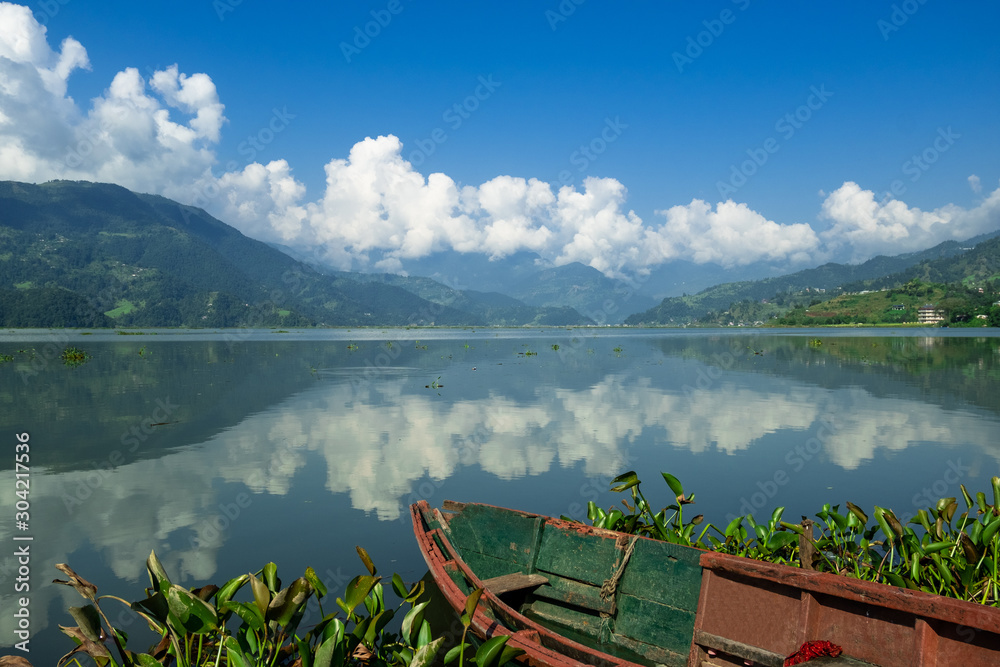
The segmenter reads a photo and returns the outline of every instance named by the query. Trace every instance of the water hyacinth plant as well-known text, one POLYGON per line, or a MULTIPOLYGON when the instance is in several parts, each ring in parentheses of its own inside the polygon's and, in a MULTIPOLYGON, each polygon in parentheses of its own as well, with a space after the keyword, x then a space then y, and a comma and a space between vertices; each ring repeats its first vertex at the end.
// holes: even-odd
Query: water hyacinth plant
MULTIPOLYGON (((356 548, 368 572, 349 581, 343 596, 335 598, 336 611, 325 613, 322 605, 328 589, 311 568, 284 588, 272 562, 256 573, 242 574, 221 586, 209 585, 188 589, 172 583, 154 552, 146 561, 151 584, 144 599, 130 603, 114 595, 97 595, 98 587, 81 577, 66 564, 56 565, 69 579, 54 581, 74 588, 90 604, 69 609, 78 626, 59 628, 78 644, 57 663, 81 665, 80 659, 87 655, 100 667, 220 666, 235 667, 340 667, 348 665, 369 665, 373 667, 425 667, 432 664, 447 638, 432 636, 431 626, 424 616, 429 600, 418 601, 425 594, 423 581, 408 588, 397 573, 391 577, 392 590, 401 601, 397 608, 387 607, 381 578, 364 548, 356 548), (125 605, 142 617, 161 640, 143 653, 128 649, 128 634, 112 625, 100 604, 109 599, 125 605), (301 626, 309 604, 314 598, 322 620, 306 628, 301 626), (402 607, 409 606, 396 633, 388 628, 402 607), (243 601, 236 597, 243 590, 243 601)), ((461 642, 449 652, 445 662, 458 659, 461 667, 468 652, 475 649, 469 660, 479 667, 497 667, 518 654, 518 650, 505 646, 506 641, 489 641, 477 647, 466 644, 464 633, 461 642)), ((468 627, 480 596, 470 595, 462 621, 468 627)))
POLYGON ((991 478, 992 504, 985 493, 970 494, 964 485, 959 485, 966 508, 960 513, 957 497, 940 498, 934 506, 920 511, 904 526, 891 509, 875 506, 871 517, 854 503, 846 502, 847 512, 841 512, 840 506, 827 504, 815 515, 817 522, 805 517, 798 524, 782 521, 784 507, 777 507, 766 522, 757 521, 750 514, 733 519, 723 530, 707 523, 695 537, 695 528, 704 522, 701 514, 684 523, 683 506, 694 503, 694 495, 687 497, 681 484, 673 475, 661 473, 676 500, 655 514, 640 489, 639 477, 632 470, 611 480, 611 491, 629 491, 633 502, 622 500, 626 513, 614 506, 605 511, 592 502, 588 505, 588 517, 595 526, 695 547, 933 593, 992 606, 1000 606, 1000 477, 991 478))

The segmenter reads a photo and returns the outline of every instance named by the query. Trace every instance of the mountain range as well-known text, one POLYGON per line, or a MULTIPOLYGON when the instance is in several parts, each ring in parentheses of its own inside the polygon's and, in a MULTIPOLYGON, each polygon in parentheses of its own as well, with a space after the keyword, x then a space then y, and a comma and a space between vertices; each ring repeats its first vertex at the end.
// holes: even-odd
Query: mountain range
MULTIPOLYGON (((54 181, 40 185, 0 181, 0 325, 11 327, 100 327, 123 326, 250 327, 427 325, 482 326, 645 324, 686 324, 711 311, 724 311, 734 303, 770 300, 792 293, 877 289, 919 278, 926 281, 950 282, 999 275, 1000 242, 988 235, 961 243, 950 241, 921 252, 875 258, 858 265, 832 263, 787 275, 713 285, 692 295, 653 297, 706 282, 723 269, 678 263, 669 269, 659 268, 639 286, 611 279, 591 267, 576 263, 551 268, 530 252, 486 262, 481 255, 433 256, 407 262, 408 275, 348 272, 308 263, 292 249, 258 242, 201 210, 159 196, 135 193, 114 184, 54 181)), ((743 268, 742 276, 769 272, 764 266, 743 268)))

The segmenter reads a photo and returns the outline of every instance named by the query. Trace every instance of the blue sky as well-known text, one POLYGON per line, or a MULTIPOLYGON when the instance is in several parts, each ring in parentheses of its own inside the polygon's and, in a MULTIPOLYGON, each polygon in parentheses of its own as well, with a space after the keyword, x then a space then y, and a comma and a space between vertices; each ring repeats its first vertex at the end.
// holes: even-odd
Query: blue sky
POLYGON ((253 0, 208 0, 153 3, 44 0, 26 5, 0 4, 0 164, 0 178, 38 182, 58 178, 105 180, 199 205, 253 237, 297 247, 342 268, 403 271, 406 261, 449 249, 497 258, 527 249, 550 265, 580 260, 612 276, 634 276, 676 259, 734 267, 761 261, 785 269, 914 250, 1000 228, 1000 126, 1000 41, 994 37, 1000 10, 995 3, 929 1, 768 4, 755 0, 614 5, 595 2, 420 3, 413 0, 281 5, 253 0))

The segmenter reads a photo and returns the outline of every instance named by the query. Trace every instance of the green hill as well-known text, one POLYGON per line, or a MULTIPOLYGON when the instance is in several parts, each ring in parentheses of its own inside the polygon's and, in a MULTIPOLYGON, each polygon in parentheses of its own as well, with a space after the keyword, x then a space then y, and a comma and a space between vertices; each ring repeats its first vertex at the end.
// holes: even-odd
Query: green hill
MULTIPOLYGON (((14 327, 109 326, 266 327, 282 326, 493 325, 483 312, 473 312, 424 299, 397 285, 357 278, 358 274, 327 276, 213 218, 205 212, 155 195, 137 194, 119 186, 84 182, 55 181, 39 185, 0 181, 0 326, 14 327)), ((527 308, 503 324, 526 324, 554 317, 552 313, 527 308)), ((578 324, 584 319, 575 311, 555 314, 556 324, 578 324)))
POLYGON ((798 306, 804 306, 830 294, 882 289, 902 285, 917 277, 929 282, 965 282, 972 285, 1000 272, 1000 236, 986 235, 963 243, 948 241, 924 251, 891 257, 879 256, 858 265, 849 265, 832 263, 780 277, 721 284, 692 295, 665 298, 657 307, 631 316, 625 322, 630 325, 682 325, 700 321, 721 321, 732 319, 747 321, 764 321, 798 306), (720 316, 727 313, 733 314, 733 318, 720 316))

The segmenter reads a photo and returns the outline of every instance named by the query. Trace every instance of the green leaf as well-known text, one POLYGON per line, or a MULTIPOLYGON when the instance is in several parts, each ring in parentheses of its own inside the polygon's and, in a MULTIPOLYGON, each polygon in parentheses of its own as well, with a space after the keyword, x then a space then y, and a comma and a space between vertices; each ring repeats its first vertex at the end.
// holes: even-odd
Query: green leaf
POLYGON ((458 658, 458 657, 462 652, 471 646, 467 643, 463 643, 453 647, 446 653, 444 660, 444 664, 449 664, 458 658))
POLYGON ((204 634, 216 630, 218 618, 215 607, 199 598, 178 585, 171 585, 167 593, 167 601, 170 611, 176 616, 187 631, 196 634, 204 634))
POLYGON ((661 475, 664 479, 678 501, 684 498, 684 490, 680 481, 674 476, 668 473, 661 472, 661 475))
POLYGON ((131 603, 130 607, 137 612, 145 612, 162 625, 166 624, 169 612, 169 607, 165 595, 161 592, 157 591, 145 599, 131 603))
POLYGON ((973 501, 964 484, 960 484, 960 489, 968 508, 971 509, 974 507, 973 501))
MULTIPOLYGON (((283 627, 287 626, 298 613, 304 610, 305 605, 313 590, 311 585, 303 576, 294 581, 290 586, 282 590, 275 595, 269 604, 265 620, 273 620, 283 627)), ((292 630, 287 634, 295 634, 292 630)))
POLYGON ((224 646, 226 649, 228 665, 232 667, 253 667, 253 663, 247 658, 241 649, 238 642, 234 636, 227 636, 224 642, 224 646))
POLYGON ((611 491, 618 492, 624 491, 632 488, 638 485, 640 481, 637 475, 634 471, 629 471, 614 478, 611 483, 611 491))
POLYGON ((79 627, 84 636, 88 639, 95 642, 101 641, 102 627, 101 620, 96 608, 92 605, 87 605, 83 607, 69 607, 69 611, 72 617, 76 620, 79 627))
POLYGON ((997 532, 1000 527, 1000 516, 993 516, 991 520, 982 531, 981 540, 981 544, 985 546, 992 541, 997 532))
POLYGON ((888 542, 891 544, 896 541, 896 537, 895 533, 885 518, 884 510, 880 506, 875 506, 875 510, 874 514, 876 521, 880 527, 888 542))
POLYGON ((345 647, 342 642, 335 637, 331 637, 318 646, 316 650, 316 655, 313 659, 313 667, 341 667, 344 663, 344 657, 346 657, 346 652, 345 647), (340 659, 333 659, 339 655, 340 659))
POLYGON ((444 642, 445 637, 440 637, 423 646, 418 649, 409 663, 407 667, 430 667, 433 663, 436 656, 444 642))
POLYGON ((255 631, 259 632, 263 630, 265 626, 264 616, 254 604, 230 600, 224 603, 223 609, 236 613, 247 626, 255 631))
POLYGON ((277 566, 274 562, 270 562, 262 569, 262 577, 263 581, 267 586, 269 592, 273 594, 280 590, 281 586, 280 579, 276 576, 277 566))
POLYGON ((296 643, 298 650, 298 654, 301 661, 301 667, 313 667, 314 656, 309 641, 306 639, 298 639, 296 643))
POLYGON ((170 587, 171 583, 162 565, 156 556, 155 551, 151 551, 146 563, 151 582, 151 587, 155 590, 159 590, 165 594, 170 587))
POLYGON ((744 517, 740 516, 733 519, 728 525, 723 534, 727 537, 734 536, 743 522, 744 517))
POLYGON ((356 546, 356 549, 362 561, 368 570, 371 575, 374 576, 377 574, 377 570, 367 552, 364 548, 360 546, 356 546))
POLYGON ((433 638, 430 624, 425 618, 421 624, 417 639, 417 646, 420 647, 424 646, 431 642, 433 638))
POLYGON ((927 555, 934 554, 946 549, 953 547, 955 543, 951 541, 942 541, 940 542, 932 543, 920 548, 922 552, 927 555))
POLYGON ((856 505, 848 501, 846 504, 851 514, 852 514, 861 522, 862 526, 866 525, 869 519, 868 517, 862 509, 856 505))
POLYGON ((775 552, 787 546, 797 542, 798 538, 797 534, 793 532, 781 531, 774 531, 767 540, 767 546, 768 550, 775 552))
POLYGON ((266 617, 266 613, 271 599, 271 595, 265 583, 260 580, 254 575, 249 575, 252 590, 255 602, 262 617, 266 617))
POLYGON ((475 610, 478 604, 480 598, 483 593, 483 588, 476 588, 471 592, 467 598, 465 606, 465 612, 461 617, 463 625, 467 627, 471 625, 475 610))
POLYGON ((216 593, 216 604, 221 608, 224 603, 230 600, 235 593, 244 585, 249 581, 249 575, 245 574, 230 580, 219 589, 216 593))
MULTIPOLYGON (((138 654, 133 654, 131 656, 140 667, 162 667, 162 663, 151 655, 146 653, 142 653, 138 654)), ((233 667, 236 667, 234 663, 233 667)))
POLYGON ((501 655, 497 663, 499 665, 504 665, 522 655, 526 652, 523 649, 511 646, 505 646, 501 655))
POLYGON ((883 576, 887 582, 894 586, 905 588, 906 584, 902 577, 895 573, 890 571, 883 572, 883 576))
POLYGON ((407 590, 401 577, 398 573, 394 573, 391 580, 391 583, 393 590, 397 597, 405 599, 407 596, 407 590))
POLYGON ((306 579, 317 593, 317 597, 323 597, 327 594, 328 590, 325 584, 317 575, 315 571, 312 567, 307 567, 304 575, 306 579))
POLYGON ((369 594, 380 579, 379 577, 364 575, 359 575, 350 582, 347 587, 343 603, 343 607, 347 613, 352 613, 355 608, 364 601, 369 594))
POLYGON ((499 659, 502 655, 503 649, 510 637, 509 635, 503 635, 501 636, 495 636, 489 639, 480 646, 476 653, 474 660, 479 667, 499 667, 499 659))
POLYGON ((414 606, 404 617, 401 627, 403 637, 410 645, 415 645, 415 635, 414 628, 419 629, 422 622, 424 609, 429 605, 429 600, 414 606))

